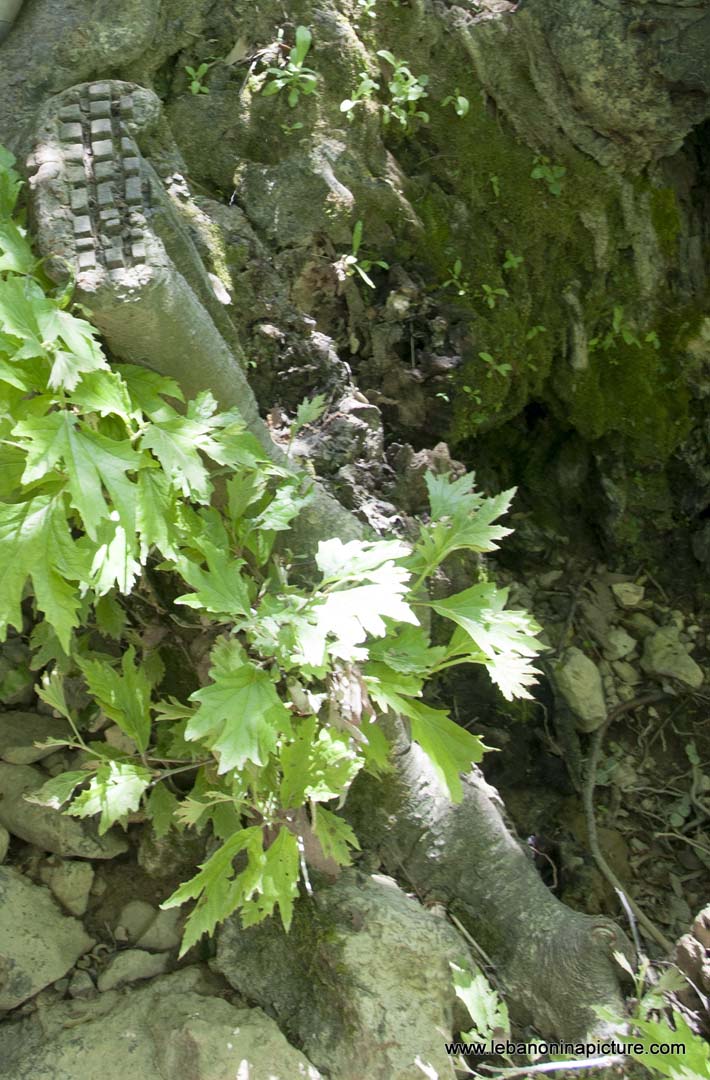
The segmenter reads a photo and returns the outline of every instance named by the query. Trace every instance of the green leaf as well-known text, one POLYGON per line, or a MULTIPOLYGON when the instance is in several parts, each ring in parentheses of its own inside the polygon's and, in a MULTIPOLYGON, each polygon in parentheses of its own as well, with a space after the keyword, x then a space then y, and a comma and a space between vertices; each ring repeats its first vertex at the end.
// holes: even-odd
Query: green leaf
POLYGON ((354 540, 344 543, 337 537, 319 543, 316 555, 316 563, 326 581, 358 580, 365 576, 374 581, 381 581, 383 576, 379 571, 385 566, 385 578, 393 561, 410 553, 409 547, 398 540, 386 541, 368 541, 354 540))
POLYGON ((36 261, 26 237, 25 230, 20 229, 13 221, 0 221, 0 272, 7 271, 19 274, 32 274, 36 261))
POLYGON ((22 183, 19 175, 13 168, 16 159, 8 150, 0 145, 0 219, 6 219, 10 217, 14 209, 22 183))
POLYGON ((66 812, 73 816, 83 818, 100 814, 98 831, 101 836, 116 822, 124 822, 127 814, 138 809, 142 795, 151 781, 152 777, 150 772, 141 766, 126 761, 109 761, 99 766, 87 789, 79 793, 66 812))
POLYGON ((220 640, 212 650, 210 674, 212 684, 193 693, 189 699, 199 701, 200 706, 188 722, 185 733, 187 740, 203 739, 219 758, 218 774, 244 767, 247 761, 263 767, 276 747, 278 736, 291 730, 290 714, 280 699, 268 674, 248 661, 237 642, 233 640, 220 640))
POLYGON ((77 615, 80 605, 76 587, 67 580, 84 581, 88 575, 88 568, 70 534, 61 497, 41 495, 19 504, 0 504, 0 548, 4 556, 0 568, 0 640, 4 640, 8 625, 23 626, 20 604, 26 579, 31 577, 37 605, 52 625, 65 652, 69 650, 72 629, 78 624, 77 615))
POLYGON ((70 401, 86 412, 95 412, 102 416, 115 415, 128 422, 134 411, 125 382, 117 372, 107 371, 90 371, 83 374, 80 381, 70 394, 70 401))
POLYGON ((475 474, 469 473, 455 480, 450 480, 450 473, 440 474, 435 474, 428 470, 424 478, 428 492, 432 519, 436 520, 452 517, 457 514, 467 515, 479 509, 483 501, 483 496, 473 490, 475 478, 475 474))
POLYGON ((146 807, 148 816, 151 821, 155 836, 160 839, 168 834, 176 825, 176 811, 179 805, 177 797, 169 790, 165 783, 157 783, 148 797, 146 807))
POLYGON ((405 674, 416 674, 423 676, 437 667, 447 655, 446 647, 430 647, 429 636, 423 627, 408 625, 397 629, 396 633, 370 645, 370 658, 382 661, 395 671, 405 674))
POLYGON ((175 415, 174 410, 163 398, 170 397, 180 402, 184 401, 183 393, 176 381, 142 366, 127 364, 116 365, 116 371, 122 378, 127 388, 129 396, 134 407, 142 412, 152 420, 166 419, 175 415))
POLYGON ((330 811, 319 805, 314 810, 312 823, 313 831, 318 839, 325 856, 332 859, 341 866, 351 865, 352 861, 351 852, 353 848, 360 850, 360 844, 352 827, 343 819, 330 811))
POLYGON ((70 799, 77 787, 87 781, 90 775, 86 770, 81 771, 65 772, 47 781, 39 788, 24 796, 25 801, 58 810, 70 799))
POLYGON ((100 523, 110 516, 111 510, 102 491, 105 487, 119 513, 127 536, 133 537, 135 529, 135 486, 125 474, 140 467, 142 459, 127 440, 117 443, 81 424, 73 413, 60 409, 47 415, 22 421, 15 426, 13 433, 27 453, 27 464, 21 481, 27 485, 46 476, 61 463, 73 505, 80 513, 88 535, 96 541, 100 523))
POLYGON ((421 747, 430 759, 439 778, 454 803, 461 802, 463 793, 459 773, 468 771, 472 764, 480 761, 486 748, 481 739, 460 727, 450 719, 447 711, 434 709, 422 702, 392 692, 385 686, 368 683, 368 689, 373 700, 384 710, 390 710, 407 717, 411 722, 412 737, 421 747))
POLYGON ((313 716, 305 719, 297 726, 293 740, 282 745, 279 756, 283 775, 280 789, 282 806, 289 808, 299 808, 307 799, 317 802, 327 801, 333 798, 342 797, 363 765, 363 761, 355 751, 347 735, 324 728, 318 730, 318 720, 313 716))
POLYGON ((151 685, 140 665, 134 666, 135 650, 131 645, 123 655, 121 661, 122 676, 115 671, 107 661, 102 660, 77 658, 77 662, 84 675, 89 691, 107 717, 114 721, 126 735, 133 739, 140 751, 145 751, 149 745, 151 728, 150 707, 151 685))
POLYGON ((494 1034, 502 1032, 509 1033, 510 1025, 507 1007, 489 983, 484 974, 477 968, 474 973, 466 967, 451 963, 452 979, 456 995, 465 1005, 473 1024, 471 1041, 478 1040, 484 1041, 490 1039, 494 1034))
POLYGON ((244 560, 235 558, 227 551, 222 551, 203 541, 201 545, 207 566, 205 570, 191 559, 180 556, 176 561, 176 566, 184 580, 196 590, 178 597, 175 602, 200 610, 205 610, 217 615, 231 617, 248 615, 250 611, 250 598, 247 580, 241 573, 241 569, 245 564, 244 560))
POLYGON ((100 632, 116 640, 120 640, 125 630, 127 621, 125 611, 116 598, 110 595, 105 595, 97 598, 94 605, 97 626, 100 632))
POLYGON ((295 434, 305 426, 314 422, 322 415, 326 407, 326 399, 325 395, 319 394, 310 399, 306 398, 298 405, 295 418, 291 426, 291 435, 295 434))
POLYGON ((145 468, 138 473, 135 497, 136 527, 140 536, 140 554, 141 562, 145 563, 150 549, 155 546, 165 557, 176 559, 176 494, 162 470, 145 468))

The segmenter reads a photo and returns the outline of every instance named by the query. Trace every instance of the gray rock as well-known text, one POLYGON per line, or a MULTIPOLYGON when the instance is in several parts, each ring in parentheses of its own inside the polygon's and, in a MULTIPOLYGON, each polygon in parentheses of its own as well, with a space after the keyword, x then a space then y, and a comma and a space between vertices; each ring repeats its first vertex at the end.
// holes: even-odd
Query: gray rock
POLYGON ((41 870, 42 879, 65 909, 72 915, 82 916, 87 910, 89 896, 94 878, 94 870, 89 862, 64 860, 56 858, 43 866, 41 870))
POLYGON ((7 867, 0 867, 0 1011, 14 1008, 35 995, 40 990, 64 976, 72 967, 80 955, 92 947, 94 943, 78 920, 62 915, 46 888, 35 885, 17 871, 7 867))
POLYGON ((0 826, 0 865, 4 862, 9 847, 10 839, 10 833, 2 826, 0 826))
POLYGON ((170 959, 166 953, 155 954, 136 949, 131 949, 117 953, 99 976, 97 982, 98 989, 102 992, 119 988, 131 982, 152 978, 165 973, 170 959))
POLYGON ((124 1080, 127 1075, 142 1080, 224 1080, 228 1077, 252 1080, 320 1080, 321 1075, 301 1052, 290 1046, 274 1022, 259 1009, 238 1008, 218 996, 224 985, 197 967, 191 967, 156 979, 151 984, 122 991, 109 991, 90 1000, 61 1001, 18 1023, 0 1025, 0 1077, 7 1080, 124 1080))
POLYGON ((642 639, 654 633, 658 628, 657 623, 649 616, 642 612, 634 612, 628 618, 624 620, 625 624, 633 633, 637 638, 642 639))
POLYGON ((33 712, 17 711, 0 712, 0 757, 8 763, 27 765, 46 757, 55 752, 51 747, 42 749, 34 745, 35 742, 41 742, 49 738, 71 738, 72 733, 68 723, 64 720, 33 712))
POLYGON ((153 922, 137 941, 138 947, 157 952, 168 951, 178 947, 181 941, 183 914, 179 908, 173 908, 158 912, 153 922))
POLYGON ((445 1080, 455 1076, 452 1060, 446 1055, 443 1042, 454 1021, 450 961, 461 956, 461 941, 451 926, 405 895, 391 879, 346 870, 332 887, 319 891, 319 921, 303 921, 304 937, 296 919, 288 938, 275 920, 244 930, 236 918, 230 918, 219 928, 217 957, 213 964, 234 987, 275 1010, 275 1015, 295 1033, 309 1058, 338 1080, 409 1080, 428 1073, 417 1068, 416 1060, 428 1063, 429 1075, 445 1080), (303 993, 313 980, 330 979, 337 970, 337 991, 316 996, 303 993))
POLYGON ((689 654, 679 637, 678 627, 668 626, 657 629, 655 633, 645 639, 641 664, 646 674, 675 679, 695 689, 699 688, 704 683, 704 675, 702 670, 689 654))
POLYGON ((75 970, 71 978, 67 989, 70 997, 75 998, 83 998, 93 996, 97 993, 96 988, 92 979, 88 972, 83 970, 75 970))
POLYGON ((620 660, 632 654, 636 647, 636 641, 622 627, 613 627, 608 634, 606 640, 603 644, 603 649, 605 658, 610 661, 620 660))
POLYGON ((556 686, 575 715, 577 728, 584 732, 594 731, 606 720, 607 706, 604 694, 601 674, 593 662, 578 647, 572 647, 566 650, 560 662, 553 670, 553 676, 556 686))
POLYGON ((614 662, 612 666, 617 677, 624 684, 630 686, 638 685, 641 681, 641 675, 631 664, 624 660, 619 660, 614 662))
POLYGON ((615 599, 621 608, 628 609, 637 607, 643 602, 645 591, 644 587, 630 582, 619 582, 611 584, 611 590, 615 599))
POLYGON ((120 911, 115 928, 115 932, 118 939, 128 941, 134 944, 155 920, 157 913, 157 909, 147 902, 140 900, 131 900, 120 911))
POLYGON ((96 823, 87 819, 77 819, 69 817, 54 809, 33 804, 26 801, 24 795, 38 789, 48 778, 36 767, 13 765, 0 763, 0 823, 13 835, 43 850, 70 857, 102 859, 112 858, 128 850, 127 842, 116 829, 110 829, 102 838, 98 834, 96 823))

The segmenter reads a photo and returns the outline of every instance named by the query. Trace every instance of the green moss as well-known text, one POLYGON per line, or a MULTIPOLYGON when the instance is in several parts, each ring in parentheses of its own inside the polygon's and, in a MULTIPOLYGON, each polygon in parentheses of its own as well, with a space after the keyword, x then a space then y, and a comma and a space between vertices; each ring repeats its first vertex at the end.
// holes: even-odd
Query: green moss
POLYGON ((681 224, 675 192, 669 188, 652 188, 650 196, 650 212, 652 224, 657 236, 660 248, 664 256, 670 260, 677 257, 678 247, 678 240, 681 224))

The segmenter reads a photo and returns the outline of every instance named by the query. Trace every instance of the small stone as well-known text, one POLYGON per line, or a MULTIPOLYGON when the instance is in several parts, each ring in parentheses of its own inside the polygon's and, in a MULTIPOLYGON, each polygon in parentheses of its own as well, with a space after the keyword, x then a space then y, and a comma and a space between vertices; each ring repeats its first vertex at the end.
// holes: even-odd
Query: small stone
POLYGON ((134 103, 131 95, 123 95, 120 100, 120 112, 123 117, 129 118, 133 115, 134 103))
POLYGON ((177 907, 165 910, 160 910, 151 924, 137 941, 138 947, 156 952, 169 951, 179 946, 181 941, 181 929, 180 925, 182 916, 181 912, 177 907))
POLYGON ((625 625, 630 628, 637 638, 644 638, 653 633, 659 628, 652 618, 642 612, 634 612, 625 620, 625 625))
POLYGON ((95 82, 89 86, 88 91, 90 99, 110 98, 111 88, 109 84, 105 82, 95 82))
POLYGON ((131 247, 132 256, 135 261, 144 261, 146 257, 146 248, 144 243, 138 241, 133 243, 131 247))
POLYGON ((637 686, 641 681, 641 675, 631 664, 624 660, 613 661, 612 665, 617 678, 623 683, 630 686, 637 686))
POLYGON ((633 653, 636 647, 636 641, 622 627, 614 627, 609 632, 603 644, 603 648, 604 656, 610 661, 620 660, 628 656, 633 653))
POLYGON ((139 174, 140 166, 140 160, 136 157, 126 157, 123 161, 123 166, 126 176, 135 176, 139 174))
POLYGON ((9 847, 10 839, 10 835, 7 829, 0 825, 0 864, 4 863, 9 847))
POLYGON ((77 261, 80 272, 96 268, 96 262, 94 253, 88 251, 86 252, 81 252, 78 257, 77 261))
POLYGON ((84 998, 92 996, 96 993, 96 988, 92 979, 88 972, 80 969, 73 972, 67 989, 70 997, 75 998, 84 998))
POLYGON ((600 672, 592 661, 577 647, 567 649, 561 661, 554 670, 553 677, 558 689, 575 715, 577 728, 584 732, 594 731, 606 720, 607 708, 600 672))
POLYGON ((44 743, 49 738, 68 739, 72 737, 71 728, 64 720, 28 711, 11 710, 0 714, 0 758, 11 764, 28 765, 45 758, 53 752, 53 748, 42 747, 34 744, 44 743))
POLYGON ((611 584, 611 590, 619 606, 623 608, 631 608, 638 607, 644 599, 645 591, 644 587, 630 582, 620 582, 611 584))
POLYGON ((134 944, 156 919, 157 911, 151 904, 140 900, 133 900, 124 905, 117 919, 116 928, 122 927, 126 932, 128 940, 134 944))
POLYGON ((49 887, 56 898, 69 913, 76 916, 83 916, 87 910, 89 896, 94 876, 94 870, 89 862, 66 860, 57 860, 54 865, 44 866, 42 874, 42 879, 49 887))
POLYGON ((99 976, 97 983, 99 991, 103 992, 114 989, 135 981, 152 978, 165 973, 170 959, 168 953, 150 953, 146 951, 135 949, 119 952, 99 976))
POLYGON ((703 671, 693 659, 679 639, 677 627, 668 626, 657 629, 654 635, 645 638, 642 667, 648 674, 675 679, 695 689, 699 688, 704 682, 703 671))

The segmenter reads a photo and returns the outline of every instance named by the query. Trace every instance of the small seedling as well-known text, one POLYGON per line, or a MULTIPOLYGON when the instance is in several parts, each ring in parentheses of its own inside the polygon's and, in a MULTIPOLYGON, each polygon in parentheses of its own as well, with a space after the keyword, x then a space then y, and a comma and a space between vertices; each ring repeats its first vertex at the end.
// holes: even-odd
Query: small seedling
POLYGON ((428 96, 426 89, 429 79, 427 75, 417 76, 413 74, 406 61, 396 59, 394 55, 387 50, 379 50, 376 54, 394 68, 388 87, 392 103, 383 105, 383 123, 388 124, 393 116, 406 130, 416 118, 425 123, 430 122, 428 113, 418 108, 418 104, 428 96))
POLYGON ((358 6, 361 10, 356 15, 364 15, 371 18, 376 18, 376 0, 357 0, 358 6))
POLYGON ((479 391, 474 389, 468 385, 463 385, 462 389, 465 394, 472 399, 475 403, 479 405, 482 403, 482 399, 481 395, 479 391))
POLYGON ((340 104, 340 112, 347 113, 349 122, 352 122, 354 115, 353 111, 358 104, 372 99, 375 91, 379 90, 380 84, 373 79, 366 71, 360 72, 360 81, 353 93, 351 98, 344 99, 340 104))
POLYGON ((480 287, 480 291, 477 296, 483 300, 490 309, 495 309, 499 298, 509 298, 509 292, 504 288, 494 288, 487 284, 483 283, 480 287))
POLYGON ((304 124, 301 122, 292 123, 286 122, 280 125, 280 128, 283 134, 289 137, 298 131, 304 128, 304 124))
POLYGON ((456 290, 458 296, 462 297, 468 294, 470 290, 470 285, 467 278, 463 275, 462 268, 462 262, 460 258, 457 258, 452 266, 448 270, 449 276, 447 280, 442 283, 442 288, 453 286, 456 290))
POLYGON ((521 265, 524 260, 522 256, 515 255, 510 250, 506 250, 505 255, 505 260, 503 264, 503 270, 515 270, 521 265))
POLYGON ((538 154, 533 159, 533 168, 530 175, 532 179, 539 180, 543 180, 547 185, 550 194, 557 197, 561 195, 561 179, 565 176, 567 171, 565 167, 553 164, 547 156, 538 154))
POLYGON ((491 378, 494 372, 504 377, 508 375, 512 370, 512 365, 506 362, 498 363, 490 353, 486 352, 479 352, 478 355, 488 367, 487 378, 491 378))
POLYGON ((462 118, 468 114, 470 107, 469 100, 459 92, 458 88, 456 88, 454 95, 449 95, 443 99, 441 103, 442 107, 452 106, 457 115, 462 118))
POLYGON ((265 84, 262 91, 264 96, 274 96, 286 88, 288 105, 295 108, 302 93, 305 97, 315 92, 318 76, 314 70, 303 65, 311 45, 312 35, 307 27, 299 25, 296 30, 296 42, 284 64, 267 67, 267 76, 271 76, 265 84))
POLYGON ((289 428, 289 440, 286 453, 290 455, 291 448, 296 435, 305 427, 319 419, 327 409, 325 395, 319 394, 310 399, 306 398, 298 405, 295 417, 289 428))
POLYGON ((501 193, 499 177, 496 175, 489 175, 489 181, 492 187, 494 195, 497 201, 500 197, 500 193, 501 193))
POLYGON ((204 85, 203 80, 207 72, 212 65, 209 63, 203 62, 196 68, 189 66, 185 66, 184 70, 190 78, 189 88, 193 95, 204 94, 210 94, 209 88, 204 85))
POLYGON ((359 253, 362 240, 363 226, 362 220, 358 220, 353 230, 352 237, 352 248, 350 254, 343 256, 341 263, 347 276, 358 274, 363 281, 371 288, 375 289, 375 285, 370 277, 369 273, 373 267, 379 267, 385 269, 389 269, 389 264, 383 260, 364 258, 360 257, 359 253))
POLYGON ((542 325, 538 324, 530 328, 526 333, 525 340, 530 341, 534 340, 540 333, 546 332, 546 327, 542 325))

